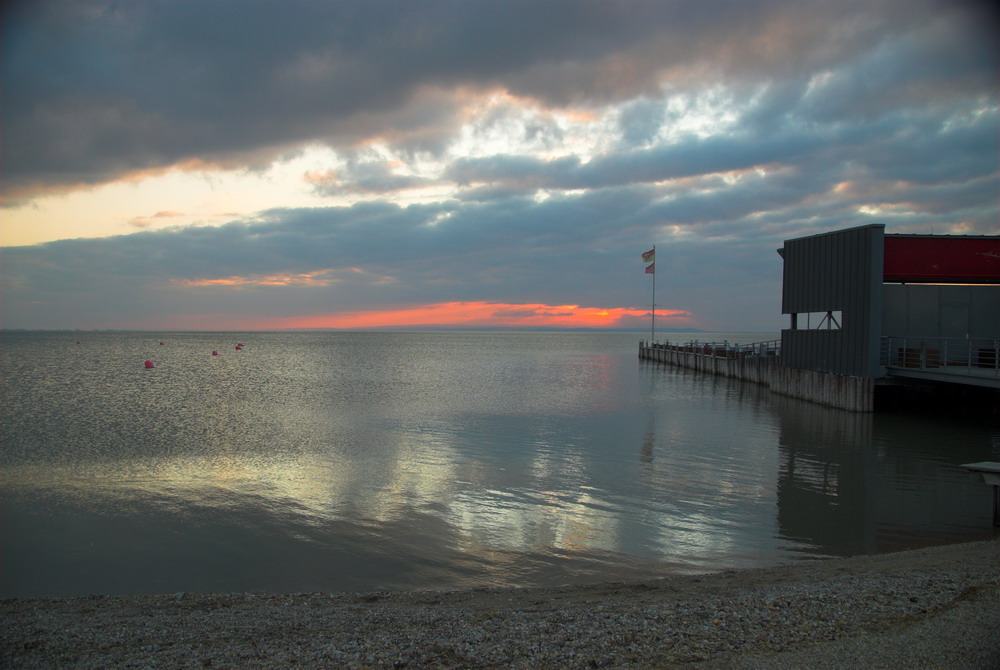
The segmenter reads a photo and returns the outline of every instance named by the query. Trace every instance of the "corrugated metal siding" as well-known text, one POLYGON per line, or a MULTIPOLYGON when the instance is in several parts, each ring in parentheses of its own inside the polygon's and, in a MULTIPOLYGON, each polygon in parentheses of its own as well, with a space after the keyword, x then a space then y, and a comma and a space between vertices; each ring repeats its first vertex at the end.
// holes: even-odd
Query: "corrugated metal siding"
POLYGON ((956 336, 985 339, 1000 339, 1000 285, 956 285, 886 284, 883 288, 883 308, 882 335, 901 337, 947 337, 954 334, 947 332, 944 312, 949 305, 965 304, 968 316, 968 328, 956 336))
POLYGON ((842 330, 787 330, 782 332, 782 357, 784 366, 855 376, 879 376, 878 349, 880 331, 884 225, 872 225, 786 241, 784 247, 782 310, 784 314, 836 311, 842 311, 842 330))

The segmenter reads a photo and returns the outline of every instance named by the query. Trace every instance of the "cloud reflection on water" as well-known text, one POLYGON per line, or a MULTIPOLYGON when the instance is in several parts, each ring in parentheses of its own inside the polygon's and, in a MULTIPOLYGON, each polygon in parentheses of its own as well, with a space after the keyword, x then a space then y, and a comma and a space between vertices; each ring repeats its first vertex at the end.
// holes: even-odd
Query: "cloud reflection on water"
MULTIPOLYGON (((21 370, 18 421, 4 421, 3 510, 14 540, 5 551, 4 593, 36 593, 59 572, 58 588, 118 592, 211 589, 249 590, 422 588, 618 579, 780 562, 803 557, 886 550, 923 542, 980 538, 987 503, 943 465, 996 458, 997 432, 932 418, 855 415, 773 395, 760 387, 636 362, 630 336, 443 334, 368 336, 262 334, 239 358, 205 363, 197 358, 214 334, 181 335, 155 377, 120 373, 125 389, 101 386, 115 368, 36 365, 40 378, 21 370)), ((124 335, 111 337, 113 354, 133 348, 124 335)))

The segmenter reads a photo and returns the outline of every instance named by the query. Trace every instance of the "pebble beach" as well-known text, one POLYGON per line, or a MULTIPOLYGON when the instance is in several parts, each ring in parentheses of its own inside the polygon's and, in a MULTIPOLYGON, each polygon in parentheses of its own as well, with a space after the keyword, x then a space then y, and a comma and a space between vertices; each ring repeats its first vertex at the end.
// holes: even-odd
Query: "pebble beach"
POLYGON ((643 582, 543 588, 358 593, 240 594, 177 593, 153 596, 93 596, 49 599, 7 599, 0 602, 2 636, 0 666, 7 668, 274 668, 688 668, 1000 668, 1000 541, 992 540, 849 558, 808 561, 778 567, 675 577, 643 582))

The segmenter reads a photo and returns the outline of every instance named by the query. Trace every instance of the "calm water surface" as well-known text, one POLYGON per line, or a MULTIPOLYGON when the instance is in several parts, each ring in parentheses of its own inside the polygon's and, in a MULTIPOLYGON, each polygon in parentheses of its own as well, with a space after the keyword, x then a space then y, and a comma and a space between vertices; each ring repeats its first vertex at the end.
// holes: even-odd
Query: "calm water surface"
MULTIPOLYGON (((1000 459, 1000 426, 993 422, 901 412, 859 416, 777 396, 757 386, 638 361, 636 334, 508 333, 5 333, 0 336, 0 495, 4 540, 0 548, 0 596, 157 593, 183 591, 340 591, 577 583, 719 570, 993 537, 990 488, 970 481, 958 463, 1000 459)), ((769 335, 697 336, 748 343, 769 335)))

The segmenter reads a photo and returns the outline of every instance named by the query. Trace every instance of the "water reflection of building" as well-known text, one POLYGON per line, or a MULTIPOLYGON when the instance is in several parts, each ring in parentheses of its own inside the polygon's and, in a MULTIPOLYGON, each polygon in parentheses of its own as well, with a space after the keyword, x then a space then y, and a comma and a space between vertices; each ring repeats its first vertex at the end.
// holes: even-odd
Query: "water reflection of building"
POLYGON ((952 439, 957 426, 948 421, 924 420, 914 415, 853 413, 774 395, 769 406, 779 419, 778 525, 781 536, 813 546, 818 554, 847 555, 877 553, 932 543, 972 539, 980 528, 984 537, 991 537, 988 492, 969 484, 967 476, 957 464, 983 458, 983 450, 973 441, 952 439))

